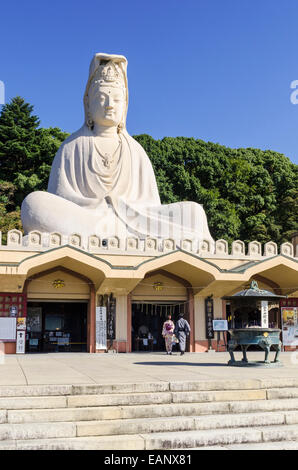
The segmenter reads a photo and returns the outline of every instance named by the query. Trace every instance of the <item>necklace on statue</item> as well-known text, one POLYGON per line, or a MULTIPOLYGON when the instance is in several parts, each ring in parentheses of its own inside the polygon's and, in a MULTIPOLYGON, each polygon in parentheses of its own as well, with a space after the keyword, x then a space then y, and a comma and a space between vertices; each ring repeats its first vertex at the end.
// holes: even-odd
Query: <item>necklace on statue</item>
POLYGON ((121 139, 116 149, 113 154, 106 152, 104 154, 100 152, 96 144, 95 143, 95 147, 100 156, 102 160, 102 162, 105 168, 110 169, 114 162, 114 159, 116 154, 118 150, 121 145, 121 139))

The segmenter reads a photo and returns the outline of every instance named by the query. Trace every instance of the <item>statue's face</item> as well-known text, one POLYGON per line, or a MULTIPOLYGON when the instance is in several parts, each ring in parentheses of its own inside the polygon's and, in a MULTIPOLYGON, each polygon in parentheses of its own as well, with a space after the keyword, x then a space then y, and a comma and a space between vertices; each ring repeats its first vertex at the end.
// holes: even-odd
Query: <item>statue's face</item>
POLYGON ((123 89, 105 86, 100 88, 93 86, 89 92, 89 112, 93 121, 100 126, 104 126, 109 127, 118 126, 122 119, 125 108, 125 98, 123 89))

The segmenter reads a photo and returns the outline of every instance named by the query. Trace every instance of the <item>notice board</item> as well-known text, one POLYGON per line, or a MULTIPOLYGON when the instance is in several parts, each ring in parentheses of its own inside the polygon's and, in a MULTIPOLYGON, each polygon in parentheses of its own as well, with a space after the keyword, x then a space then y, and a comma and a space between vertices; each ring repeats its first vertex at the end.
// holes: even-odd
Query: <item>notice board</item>
POLYGON ((96 349, 102 350, 107 348, 107 320, 106 307, 96 307, 96 349))
POLYGON ((16 318, 6 317, 0 317, 0 341, 15 341, 16 339, 16 318))

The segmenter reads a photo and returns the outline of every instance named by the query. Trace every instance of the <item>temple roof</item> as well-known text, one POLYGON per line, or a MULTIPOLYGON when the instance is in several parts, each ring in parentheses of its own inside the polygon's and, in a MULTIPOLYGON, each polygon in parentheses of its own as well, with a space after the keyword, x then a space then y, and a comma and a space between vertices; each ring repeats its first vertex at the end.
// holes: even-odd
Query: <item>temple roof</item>
POLYGON ((265 300, 276 300, 280 298, 285 298, 285 296, 275 294, 270 291, 262 289, 259 289, 257 282, 257 281, 253 280, 251 283, 250 288, 240 291, 231 296, 226 296, 222 298, 225 300, 235 300, 239 298, 257 298, 265 300))

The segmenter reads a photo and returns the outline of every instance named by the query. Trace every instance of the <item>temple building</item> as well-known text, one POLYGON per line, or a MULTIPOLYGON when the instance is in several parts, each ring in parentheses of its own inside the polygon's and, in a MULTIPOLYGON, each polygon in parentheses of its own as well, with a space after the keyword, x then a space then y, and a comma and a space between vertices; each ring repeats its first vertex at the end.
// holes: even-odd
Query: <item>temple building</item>
MULTIPOLYGON (((259 242, 250 242, 247 247, 242 241, 234 241, 230 251, 225 240, 217 240, 213 250, 206 241, 195 247, 190 240, 183 240, 178 249, 175 240, 167 239, 162 242, 153 238, 147 238, 144 242, 132 237, 126 240, 123 247, 117 237, 102 240, 96 236, 90 236, 88 249, 82 248, 80 234, 74 234, 68 238, 58 233, 46 234, 35 231, 23 238, 21 232, 13 230, 8 233, 7 244, 0 246, 0 318, 17 317, 15 321, 27 317, 25 352, 72 351, 101 352, 106 349, 121 352, 163 350, 161 335, 162 324, 167 313, 172 312, 174 321, 182 311, 192 327, 187 350, 191 352, 204 352, 211 346, 222 351, 222 337, 218 346, 216 335, 208 341, 207 321, 208 323, 207 300, 212 307, 212 319, 229 319, 229 304, 221 298, 236 293, 256 279, 259 287, 288 297, 284 305, 298 310, 297 236, 293 238, 293 243, 284 243, 278 251, 275 243, 269 242, 262 247, 259 242), (101 350, 96 335, 96 308, 105 305, 107 316, 107 345, 101 350), (145 340, 137 333, 141 325, 147 325, 150 335, 145 340)), ((280 304, 269 312, 269 324, 281 327, 280 304)), ((16 353, 16 340, 2 339, 6 353, 16 353)))

